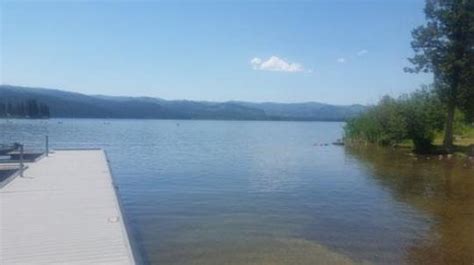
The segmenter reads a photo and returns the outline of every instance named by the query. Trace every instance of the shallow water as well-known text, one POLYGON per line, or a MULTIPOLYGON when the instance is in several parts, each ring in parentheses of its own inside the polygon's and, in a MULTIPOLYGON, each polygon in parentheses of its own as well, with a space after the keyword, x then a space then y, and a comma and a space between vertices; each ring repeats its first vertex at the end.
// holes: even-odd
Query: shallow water
POLYGON ((144 258, 151 264, 441 264, 473 264, 474 257, 474 168, 464 165, 464 161, 417 158, 410 156, 406 152, 374 148, 355 149, 319 144, 332 142, 341 137, 343 123, 305 122, 102 120, 80 120, 67 119, 40 121, 14 120, 9 122, 0 120, 0 142, 21 141, 37 149, 43 148, 43 135, 49 134, 52 147, 102 147, 108 152, 112 169, 132 232, 143 252, 144 258))

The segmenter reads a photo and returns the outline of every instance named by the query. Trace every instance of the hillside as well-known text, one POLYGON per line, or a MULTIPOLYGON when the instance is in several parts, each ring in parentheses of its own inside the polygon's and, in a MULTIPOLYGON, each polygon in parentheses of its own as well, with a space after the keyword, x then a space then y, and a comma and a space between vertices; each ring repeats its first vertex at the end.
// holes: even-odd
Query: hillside
POLYGON ((211 102, 180 100, 168 100, 146 97, 120 97, 97 95, 89 95, 52 89, 36 88, 5 85, 0 85, 0 102, 17 102, 34 99, 49 106, 51 118, 125 118, 148 119, 207 119, 230 120, 304 120, 341 121, 356 115, 366 108, 361 105, 338 106, 314 102, 300 103, 254 103, 237 101, 221 102, 211 102))

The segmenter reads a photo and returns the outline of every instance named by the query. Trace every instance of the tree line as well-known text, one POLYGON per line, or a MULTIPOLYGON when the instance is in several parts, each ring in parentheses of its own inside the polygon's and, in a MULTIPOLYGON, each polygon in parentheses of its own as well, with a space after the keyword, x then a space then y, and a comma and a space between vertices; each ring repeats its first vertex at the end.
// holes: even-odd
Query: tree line
MULTIPOLYGON (((434 149, 432 144, 437 134, 442 133, 445 127, 445 122, 447 115, 446 107, 440 99, 433 88, 426 86, 410 94, 403 95, 397 98, 387 96, 383 97, 377 105, 371 107, 364 113, 358 117, 348 121, 345 126, 345 134, 346 140, 349 144, 372 143, 383 145, 394 146, 407 141, 412 141, 416 152, 431 152, 434 149)), ((468 119, 463 112, 457 110, 453 119, 453 131, 459 133, 466 131, 470 127, 468 119)))
POLYGON ((350 141, 362 141, 383 144, 396 144, 405 140, 412 140, 418 151, 426 151, 430 149, 436 132, 444 132, 443 145, 444 151, 450 153, 454 151, 453 138, 457 124, 468 124, 474 122, 474 0, 427 0, 425 7, 426 24, 418 27, 412 31, 413 40, 411 44, 415 54, 409 61, 413 66, 403 69, 410 73, 429 72, 433 73, 434 79, 433 84, 409 95, 403 96, 397 99, 385 97, 376 105, 360 116, 348 122, 345 128, 345 138, 350 141))
POLYGON ((50 118, 50 111, 49 106, 43 103, 39 103, 33 99, 31 100, 10 102, 0 102, 0 118, 6 118, 4 117, 15 118, 31 118, 35 119, 42 118, 50 118))

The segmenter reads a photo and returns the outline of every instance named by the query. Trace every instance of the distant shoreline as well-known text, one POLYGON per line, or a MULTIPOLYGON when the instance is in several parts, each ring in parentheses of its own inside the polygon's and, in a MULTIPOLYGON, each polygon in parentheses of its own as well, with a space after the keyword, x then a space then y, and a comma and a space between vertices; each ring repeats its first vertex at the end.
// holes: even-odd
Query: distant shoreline
POLYGON ((273 122, 334 122, 345 123, 347 120, 307 120, 285 119, 262 119, 258 120, 254 119, 190 119, 168 118, 115 118, 93 117, 61 117, 39 118, 12 118, 0 117, 0 120, 162 120, 171 121, 175 120, 176 121, 245 121, 266 122, 264 121, 273 122))
MULTIPOLYGON (((142 97, 130 97, 96 96, 52 89, 36 88, 6 85, 0 85, 0 104, 7 105, 24 106, 20 102, 38 102, 47 107, 46 116, 54 118, 103 118, 126 119, 155 119, 210 120, 246 120, 269 121, 330 121, 341 122, 355 117, 367 110, 367 106, 355 104, 351 105, 334 105, 318 102, 284 103, 269 102, 259 103, 239 101, 216 102, 179 100, 166 100, 158 98, 142 97)), ((35 118, 39 116, 33 115, 26 115, 22 108, 8 108, 9 111, 0 112, 0 116, 11 115, 9 116, 24 117, 29 116, 35 118)))

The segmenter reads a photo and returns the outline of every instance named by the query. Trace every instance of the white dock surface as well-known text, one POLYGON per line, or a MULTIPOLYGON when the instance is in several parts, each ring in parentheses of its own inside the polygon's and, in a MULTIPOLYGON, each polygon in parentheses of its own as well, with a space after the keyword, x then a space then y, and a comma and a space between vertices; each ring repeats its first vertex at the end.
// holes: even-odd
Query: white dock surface
POLYGON ((57 152, 30 165, 24 174, 24 178, 18 176, 8 184, 0 190, 0 264, 4 265, 15 264, 134 264, 134 259, 113 185, 105 154, 102 150, 70 150, 57 152))

